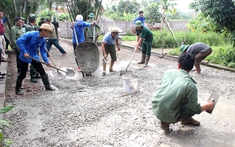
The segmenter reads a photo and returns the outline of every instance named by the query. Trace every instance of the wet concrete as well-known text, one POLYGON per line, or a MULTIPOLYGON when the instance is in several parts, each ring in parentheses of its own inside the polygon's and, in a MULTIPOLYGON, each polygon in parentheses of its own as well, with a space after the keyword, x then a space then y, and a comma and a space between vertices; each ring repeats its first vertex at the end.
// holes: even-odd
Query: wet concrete
MULTIPOLYGON (((6 115, 6 118, 15 123, 12 127, 6 128, 5 133, 6 138, 14 141, 12 147, 46 147, 50 146, 89 147, 93 146, 114 147, 155 147, 159 146, 166 147, 183 147, 187 146, 194 147, 207 147, 211 146, 220 147, 228 147, 235 146, 234 136, 235 130, 234 126, 235 120, 235 107, 234 84, 235 78, 234 73, 227 71, 202 66, 203 71, 201 75, 192 72, 191 75, 197 82, 197 86, 199 91, 199 102, 204 104, 212 92, 217 91, 220 97, 216 106, 212 114, 204 112, 193 117, 202 123, 200 127, 183 126, 179 123, 172 125, 174 132, 168 135, 164 134, 159 126, 159 121, 153 114, 151 106, 151 98, 155 93, 162 77, 163 73, 168 69, 177 68, 177 61, 151 56, 149 67, 145 68, 137 64, 141 56, 140 52, 136 54, 128 70, 138 75, 138 91, 133 94, 125 93, 123 85, 123 80, 119 72, 127 67, 133 52, 130 50, 123 49, 117 54, 118 60, 113 67, 117 72, 111 73, 107 72, 107 76, 101 76, 102 70, 101 58, 99 67, 93 76, 83 78, 81 73, 76 72, 75 78, 60 77, 55 70, 45 67, 50 76, 50 80, 52 84, 57 90, 53 92, 48 91, 44 91, 41 82, 32 85, 27 78, 24 83, 25 91, 28 87, 38 89, 33 92, 32 91, 26 92, 26 96, 17 96, 11 92, 14 87, 14 79, 8 86, 8 90, 7 105, 13 105, 16 107, 6 115)), ((69 67, 76 70, 72 46, 60 42, 68 54, 63 58, 57 49, 52 48, 51 53, 56 63, 59 68, 65 68, 69 67)))

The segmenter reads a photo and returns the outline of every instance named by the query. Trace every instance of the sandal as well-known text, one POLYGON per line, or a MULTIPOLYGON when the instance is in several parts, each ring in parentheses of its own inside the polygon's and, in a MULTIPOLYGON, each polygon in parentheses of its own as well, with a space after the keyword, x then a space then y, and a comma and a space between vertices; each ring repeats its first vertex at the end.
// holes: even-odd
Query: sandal
POLYGON ((103 71, 102 76, 105 76, 106 74, 106 72, 104 72, 103 71))
POLYGON ((7 74, 3 73, 0 72, 1 77, 2 76, 5 76, 7 74))
POLYGON ((5 77, 4 76, 0 76, 0 79, 4 79, 5 77))
POLYGON ((116 71, 112 69, 108 70, 111 72, 115 72, 116 71))

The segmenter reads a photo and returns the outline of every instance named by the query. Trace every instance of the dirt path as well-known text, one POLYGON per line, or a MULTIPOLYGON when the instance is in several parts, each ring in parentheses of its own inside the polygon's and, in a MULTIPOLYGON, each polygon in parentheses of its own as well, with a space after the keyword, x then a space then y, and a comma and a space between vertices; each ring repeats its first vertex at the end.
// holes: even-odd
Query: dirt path
MULTIPOLYGON (((153 114, 151 107, 151 98, 155 93, 162 77, 163 73, 168 69, 177 68, 177 62, 152 56, 150 63, 148 68, 143 68, 137 64, 140 58, 140 53, 136 54, 132 63, 129 69, 138 75, 138 92, 134 94, 128 94, 124 92, 123 85, 123 81, 118 72, 127 66, 133 52, 124 49, 118 53, 118 60, 114 67, 118 71, 114 73, 109 73, 104 77, 101 76, 102 68, 101 63, 94 77, 82 77, 81 73, 77 73, 76 79, 63 79, 59 77, 55 70, 47 67, 44 67, 50 75, 51 83, 58 89, 54 92, 44 91, 41 82, 37 84, 31 84, 27 78, 24 83, 25 87, 24 92, 28 91, 24 97, 17 96, 13 93, 16 75, 13 61, 10 71, 14 76, 10 77, 8 88, 8 94, 7 105, 13 105, 16 107, 5 116, 15 124, 12 127, 6 128, 6 138, 15 141, 11 147, 94 147, 164 147, 183 147, 187 146, 202 147, 207 147, 211 146, 218 147, 235 147, 234 135, 235 131, 234 125, 235 123, 235 107, 234 85, 235 77, 233 73, 202 66, 203 73, 200 76, 194 73, 190 73, 197 83, 199 94, 199 101, 202 103, 206 101, 210 94, 214 91, 218 91, 220 98, 212 115, 205 112, 194 117, 202 123, 200 127, 183 126, 179 123, 171 126, 175 132, 169 135, 165 135, 159 126, 159 121, 153 114)), ((51 53, 58 67, 71 67, 76 69, 71 45, 61 42, 61 44, 68 53, 65 57, 62 57, 57 49, 52 48, 51 53)))

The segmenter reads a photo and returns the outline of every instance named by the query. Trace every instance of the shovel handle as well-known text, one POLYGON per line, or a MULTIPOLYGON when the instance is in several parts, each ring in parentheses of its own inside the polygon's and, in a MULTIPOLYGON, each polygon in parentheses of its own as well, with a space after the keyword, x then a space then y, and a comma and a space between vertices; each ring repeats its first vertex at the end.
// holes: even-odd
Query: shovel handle
POLYGON ((131 63, 136 52, 134 51, 132 55, 131 59, 126 69, 125 68, 126 72, 129 67, 131 63))
MULTIPOLYGON (((47 65, 47 63, 41 61, 36 59, 29 56, 29 58, 37 62, 47 65)), ((68 73, 68 72, 60 69, 53 66, 48 66, 58 70, 63 72, 68 73)))
MULTIPOLYGON (((56 68, 56 65, 51 55, 47 49, 46 50, 46 51, 54 65, 56 68)), ((57 68, 57 72, 61 77, 59 70, 57 68)))

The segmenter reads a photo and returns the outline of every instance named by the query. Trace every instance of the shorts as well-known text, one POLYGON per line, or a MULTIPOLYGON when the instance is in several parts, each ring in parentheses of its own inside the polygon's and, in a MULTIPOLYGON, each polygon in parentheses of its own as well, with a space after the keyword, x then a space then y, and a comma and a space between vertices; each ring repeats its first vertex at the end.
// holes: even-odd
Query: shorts
POLYGON ((105 44, 105 51, 107 55, 110 54, 111 58, 112 61, 116 61, 117 60, 116 51, 114 44, 113 45, 109 45, 105 44))
POLYGON ((210 48, 208 49, 204 52, 196 54, 195 59, 195 65, 199 65, 202 60, 206 58, 206 57, 212 53, 212 49, 210 48))

